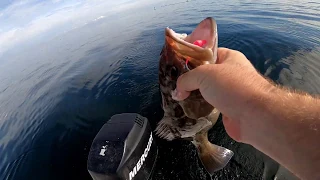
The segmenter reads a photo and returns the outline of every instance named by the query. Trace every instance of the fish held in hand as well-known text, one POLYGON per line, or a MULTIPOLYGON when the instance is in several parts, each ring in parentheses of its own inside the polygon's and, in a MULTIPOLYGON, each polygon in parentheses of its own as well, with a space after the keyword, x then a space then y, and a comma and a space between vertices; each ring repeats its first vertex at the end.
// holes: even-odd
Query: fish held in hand
POLYGON ((207 64, 215 64, 217 57, 217 52, 218 38, 216 21, 212 18, 208 17, 200 22, 190 35, 175 33, 171 28, 165 28, 165 43, 160 55, 159 68, 159 83, 162 100, 162 107, 164 111, 164 116, 158 124, 155 131, 158 136, 169 141, 176 139, 182 139, 191 141, 197 148, 199 157, 206 170, 211 174, 225 167, 232 157, 234 153, 230 150, 220 146, 211 143, 208 139, 208 132, 215 124, 219 116, 220 112, 203 98, 199 90, 192 91, 189 97, 181 101, 177 101, 172 98, 173 91, 175 90, 178 77, 182 74, 199 66, 207 64))

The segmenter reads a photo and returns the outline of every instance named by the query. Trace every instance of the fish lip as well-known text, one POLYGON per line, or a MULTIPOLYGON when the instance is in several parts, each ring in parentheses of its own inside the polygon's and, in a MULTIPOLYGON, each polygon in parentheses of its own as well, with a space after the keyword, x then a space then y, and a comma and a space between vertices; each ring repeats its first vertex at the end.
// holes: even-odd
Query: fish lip
POLYGON ((200 22, 197 27, 193 30, 191 34, 187 35, 185 38, 181 38, 182 34, 177 33, 173 30, 168 27, 166 27, 165 32, 166 36, 168 36, 178 43, 179 43, 193 49, 193 50, 197 51, 201 51, 207 48, 209 49, 213 49, 215 47, 215 43, 217 40, 217 26, 216 22, 213 18, 209 17, 200 22), (207 31, 209 30, 210 35, 206 39, 208 43, 207 42, 208 45, 204 47, 200 47, 196 45, 193 44, 193 42, 188 42, 188 38, 192 37, 195 34, 199 31, 205 28, 200 27, 202 26, 204 25, 206 26, 205 30, 207 31))

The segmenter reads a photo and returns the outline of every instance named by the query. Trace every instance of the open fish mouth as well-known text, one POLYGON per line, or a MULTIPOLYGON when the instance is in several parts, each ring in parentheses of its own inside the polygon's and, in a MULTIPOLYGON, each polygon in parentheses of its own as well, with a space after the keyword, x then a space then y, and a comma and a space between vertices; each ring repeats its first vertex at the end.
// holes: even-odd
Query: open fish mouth
POLYGON ((176 32, 168 27, 166 29, 166 36, 168 36, 178 43, 179 43, 190 48, 191 48, 196 51, 200 51, 204 48, 207 48, 212 49, 215 47, 217 34, 217 27, 216 23, 214 19, 210 17, 208 17, 199 23, 199 25, 194 29, 192 33, 188 35, 184 33, 181 34, 176 32), (194 44, 195 40, 196 42, 198 40, 205 40, 206 42, 203 46, 199 46, 194 44))
POLYGON ((191 58, 195 59, 199 61, 215 61, 217 52, 217 26, 216 22, 213 18, 209 17, 200 22, 197 26, 192 32, 192 33, 188 35, 184 33, 177 33, 173 30, 168 27, 165 29, 166 41, 167 45, 171 47, 175 52, 186 59, 191 58))

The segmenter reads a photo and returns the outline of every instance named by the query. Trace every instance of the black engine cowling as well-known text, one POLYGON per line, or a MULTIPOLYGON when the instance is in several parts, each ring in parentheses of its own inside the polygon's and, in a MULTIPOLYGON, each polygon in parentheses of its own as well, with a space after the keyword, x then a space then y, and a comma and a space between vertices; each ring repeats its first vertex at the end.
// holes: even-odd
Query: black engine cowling
POLYGON ((106 123, 105 123, 96 136, 91 146, 88 158, 87 165, 88 170, 91 176, 95 180, 112 180, 116 179, 137 180, 147 180, 151 176, 156 160, 158 152, 157 146, 153 138, 152 131, 147 118, 135 113, 124 113, 112 116, 110 120, 106 123))

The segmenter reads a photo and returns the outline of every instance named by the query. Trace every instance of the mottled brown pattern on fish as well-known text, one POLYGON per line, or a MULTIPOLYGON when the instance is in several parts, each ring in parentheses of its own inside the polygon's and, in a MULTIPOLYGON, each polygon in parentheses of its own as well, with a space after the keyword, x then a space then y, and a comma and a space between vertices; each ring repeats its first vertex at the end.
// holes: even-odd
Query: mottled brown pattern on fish
MULTIPOLYGON (((190 95, 186 100, 179 102, 176 101, 171 98, 171 93, 176 87, 176 83, 179 76, 187 71, 184 65, 185 63, 185 58, 175 53, 173 49, 165 45, 162 51, 159 66, 159 83, 161 91, 163 95, 164 107, 165 111, 173 117, 177 118, 182 117, 186 112, 186 116, 193 119, 197 119, 201 117, 204 117, 210 114, 214 108, 211 104, 204 100, 199 90, 192 91, 190 95)), ((203 65, 206 62, 202 62, 203 65)))

